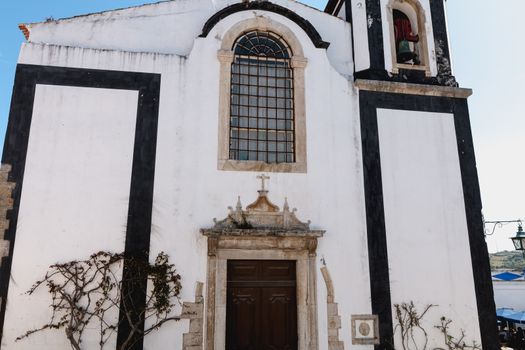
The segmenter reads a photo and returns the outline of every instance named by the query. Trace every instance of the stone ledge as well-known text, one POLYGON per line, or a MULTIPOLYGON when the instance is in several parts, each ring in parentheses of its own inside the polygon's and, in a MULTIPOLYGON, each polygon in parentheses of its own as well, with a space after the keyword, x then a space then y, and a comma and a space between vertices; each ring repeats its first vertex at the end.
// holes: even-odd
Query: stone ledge
POLYGON ((306 230, 274 229, 270 229, 258 228, 256 229, 201 229, 200 231, 204 236, 213 237, 225 236, 240 237, 244 236, 255 237, 322 237, 326 231, 322 230, 306 230))
POLYGON ((359 90, 379 92, 416 95, 443 97, 460 98, 465 99, 472 95, 472 89, 442 86, 436 85, 428 85, 383 81, 371 80, 357 79, 354 83, 359 90))
POLYGON ((219 159, 217 166, 218 170, 231 171, 242 171, 265 172, 272 172, 295 173, 307 173, 307 166, 305 162, 285 163, 268 163, 260 161, 242 161, 226 159, 219 159))

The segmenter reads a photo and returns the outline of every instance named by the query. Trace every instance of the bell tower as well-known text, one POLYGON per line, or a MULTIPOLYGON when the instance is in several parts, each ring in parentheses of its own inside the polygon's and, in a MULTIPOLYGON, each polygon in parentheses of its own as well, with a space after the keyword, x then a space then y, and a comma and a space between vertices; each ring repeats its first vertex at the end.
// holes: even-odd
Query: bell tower
MULTIPOLYGON (((478 333, 483 349, 495 349, 499 347, 496 331, 496 317, 487 247, 484 238, 481 200, 474 153, 467 99, 472 93, 472 89, 460 88, 452 72, 444 0, 329 0, 325 11, 351 23, 354 70, 354 87, 358 90, 360 127, 370 279, 371 312, 378 317, 380 341, 375 350, 386 350, 395 340, 394 305, 413 299, 425 300, 429 304, 448 305, 450 312, 457 312, 466 301, 450 295, 437 302, 427 293, 418 293, 415 288, 403 289, 402 285, 412 283, 407 279, 402 283, 407 270, 420 275, 414 279, 425 280, 428 273, 441 271, 449 279, 449 274, 426 257, 416 272, 408 262, 399 263, 392 257, 407 254, 405 246, 395 247, 404 237, 408 240, 420 239, 421 246, 426 247, 433 240, 439 242, 453 231, 441 224, 457 215, 459 220, 452 239, 463 239, 467 248, 457 254, 459 258, 468 259, 457 265, 472 269, 471 299, 476 302, 474 333, 478 333), (413 230, 413 211, 426 217, 419 230, 413 230), (459 210, 448 210, 455 197, 459 210), (423 210, 418 203, 432 203, 423 210), (417 190, 413 189, 416 183, 422 184, 417 190), (446 193, 449 199, 440 201, 446 193), (449 183, 457 183, 455 188, 450 187, 449 183), (422 230, 431 234, 420 235, 422 230), (438 175, 443 169, 447 174, 438 175)), ((433 288, 440 289, 443 284, 435 284, 433 288)), ((448 254, 449 247, 442 250, 448 254)))
POLYGON ((330 0, 325 11, 352 23, 355 72, 355 79, 366 79, 447 86, 458 86, 455 78, 452 74, 449 45, 446 25, 445 0, 330 0))

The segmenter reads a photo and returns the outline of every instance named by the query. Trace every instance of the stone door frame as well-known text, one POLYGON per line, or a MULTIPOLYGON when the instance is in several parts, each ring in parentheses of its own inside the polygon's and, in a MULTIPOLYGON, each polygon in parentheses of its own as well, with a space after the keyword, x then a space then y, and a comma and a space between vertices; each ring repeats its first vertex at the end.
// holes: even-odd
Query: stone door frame
POLYGON ((227 271, 227 260, 296 260, 298 350, 318 350, 317 307, 316 284, 316 258, 317 238, 323 235, 325 231, 283 231, 279 232, 255 229, 218 231, 212 230, 200 230, 208 239, 207 293, 206 302, 206 345, 205 350, 225 350, 226 330, 227 271))

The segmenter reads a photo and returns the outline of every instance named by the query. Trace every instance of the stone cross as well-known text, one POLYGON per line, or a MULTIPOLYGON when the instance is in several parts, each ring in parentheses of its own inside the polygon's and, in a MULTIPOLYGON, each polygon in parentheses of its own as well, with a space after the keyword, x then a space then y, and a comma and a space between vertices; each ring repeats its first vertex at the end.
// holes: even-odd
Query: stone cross
POLYGON ((262 186, 261 191, 266 191, 265 188, 265 180, 269 180, 271 178, 268 176, 266 176, 263 174, 259 176, 257 176, 257 179, 260 179, 262 183, 262 186))

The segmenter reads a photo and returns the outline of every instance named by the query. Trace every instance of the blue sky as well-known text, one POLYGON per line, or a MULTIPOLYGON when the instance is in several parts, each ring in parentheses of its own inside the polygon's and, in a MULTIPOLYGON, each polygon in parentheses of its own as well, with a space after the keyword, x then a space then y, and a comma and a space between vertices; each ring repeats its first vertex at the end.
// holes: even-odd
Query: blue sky
MULTIPOLYGON (((525 12, 525 0, 494 1, 490 0, 447 0, 448 20, 454 67, 454 72, 461 86, 473 88, 475 93, 469 100, 473 133, 485 215, 486 220, 525 219, 525 143, 523 139, 525 128, 525 115, 523 105, 525 98, 525 72, 524 68, 525 48, 523 44, 525 33, 525 22, 522 17, 525 12)), ((0 0, 0 141, 3 145, 16 63, 20 46, 24 39, 17 24, 42 21, 49 17, 60 18, 82 14, 155 2, 143 0, 0 0)), ((516 225, 506 225, 487 239, 490 251, 512 249, 509 238, 516 230, 516 225)), ((302 0, 305 4, 322 9, 327 0, 302 0)))

